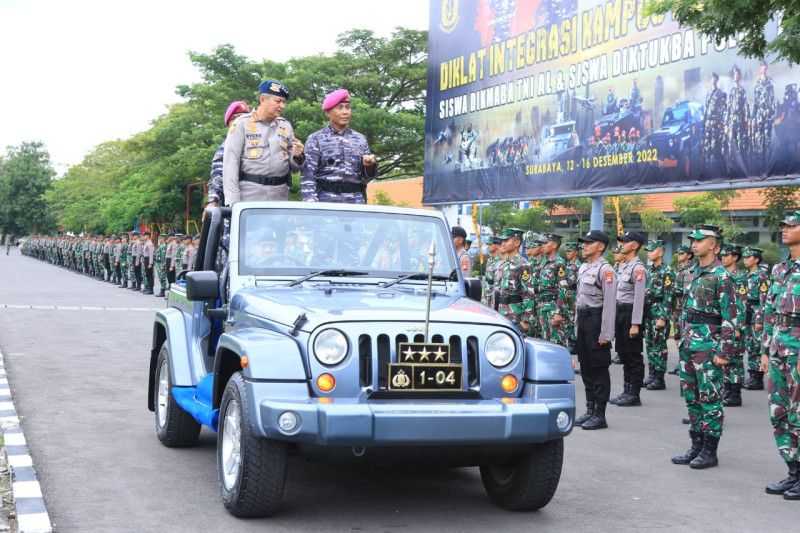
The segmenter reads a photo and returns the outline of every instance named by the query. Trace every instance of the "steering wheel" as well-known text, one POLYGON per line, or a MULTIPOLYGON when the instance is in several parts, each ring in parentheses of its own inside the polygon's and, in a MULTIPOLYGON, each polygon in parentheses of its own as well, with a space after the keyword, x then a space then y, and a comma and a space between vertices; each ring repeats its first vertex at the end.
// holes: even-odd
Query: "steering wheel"
POLYGON ((268 258, 265 260, 262 266, 272 266, 284 264, 289 263, 294 266, 299 266, 301 267, 306 266, 304 263, 297 259, 287 255, 279 254, 268 258))

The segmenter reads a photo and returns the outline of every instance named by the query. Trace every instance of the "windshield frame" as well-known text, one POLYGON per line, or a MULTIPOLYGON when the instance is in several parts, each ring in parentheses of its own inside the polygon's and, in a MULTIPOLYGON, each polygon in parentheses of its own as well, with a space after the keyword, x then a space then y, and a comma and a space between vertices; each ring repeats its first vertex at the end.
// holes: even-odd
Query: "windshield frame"
MULTIPOLYGON (((231 278, 251 278, 255 280, 293 280, 320 270, 335 269, 333 265, 317 265, 292 268, 272 268, 267 272, 240 268, 240 254, 243 250, 242 238, 247 218, 257 213, 270 212, 277 212, 278 216, 300 215, 299 211, 307 211, 313 215, 329 213, 331 217, 348 213, 358 217, 386 217, 390 220, 395 219, 415 220, 433 224, 435 230, 440 232, 439 238, 444 244, 444 250, 437 250, 437 255, 444 253, 446 257, 440 268, 447 269, 448 266, 456 270, 457 260, 453 246, 447 246, 451 243, 449 227, 441 214, 417 209, 373 207, 361 205, 320 203, 304 204, 297 202, 251 202, 237 204, 234 208, 230 238, 229 270, 231 278)), ((343 283, 377 284, 382 281, 395 279, 402 275, 414 273, 414 270, 374 270, 370 268, 346 265, 345 270, 359 270, 368 271, 368 275, 340 277, 315 276, 314 281, 329 281, 343 283)), ((463 279, 459 271, 458 281, 462 283, 463 279)), ((440 281, 437 283, 453 283, 440 281)))

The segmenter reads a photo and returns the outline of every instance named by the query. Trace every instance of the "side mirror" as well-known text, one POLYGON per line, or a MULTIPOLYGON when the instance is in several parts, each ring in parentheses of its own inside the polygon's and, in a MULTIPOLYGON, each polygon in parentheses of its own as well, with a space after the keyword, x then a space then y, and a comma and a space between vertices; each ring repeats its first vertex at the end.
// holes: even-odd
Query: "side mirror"
POLYGON ((214 271, 192 271, 185 274, 187 299, 191 301, 205 301, 216 300, 219 295, 219 281, 218 274, 214 271))
POLYGON ((481 301, 482 291, 482 287, 481 280, 477 278, 466 278, 464 280, 467 296, 469 298, 479 302, 481 301))

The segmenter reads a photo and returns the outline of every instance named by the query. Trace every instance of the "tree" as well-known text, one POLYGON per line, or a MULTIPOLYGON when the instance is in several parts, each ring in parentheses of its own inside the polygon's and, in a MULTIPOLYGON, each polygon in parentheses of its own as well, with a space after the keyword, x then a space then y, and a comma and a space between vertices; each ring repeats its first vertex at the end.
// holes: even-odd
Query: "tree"
POLYGON ((761 193, 765 201, 766 207, 765 224, 773 231, 778 231, 781 222, 785 217, 786 212, 797 210, 800 206, 800 187, 796 186, 791 186, 787 187, 775 187, 767 188, 761 193))
POLYGON ((0 229, 3 234, 20 235, 31 233, 47 232, 53 228, 53 220, 49 215, 44 197, 45 192, 49 187, 55 174, 50 162, 49 154, 41 142, 24 142, 20 145, 8 147, 5 157, 0 162, 0 229))
POLYGON ((483 209, 483 224, 490 227, 496 235, 504 228, 509 227, 515 227, 527 231, 543 231, 549 227, 548 218, 548 211, 546 207, 541 205, 534 206, 526 209, 519 209, 514 202, 497 202, 483 209))
POLYGON ((721 213, 722 205, 721 201, 708 193, 702 193, 685 197, 681 197, 674 200, 673 204, 677 211, 681 222, 685 226, 695 226, 701 224, 719 224, 722 219, 721 213))
POLYGON ((670 218, 662 212, 651 208, 647 208, 640 211, 639 213, 643 229, 649 234, 658 235, 669 233, 672 229, 673 223, 672 219, 670 218))
POLYGON ((692 27, 700 32, 709 36, 718 43, 731 38, 737 38, 739 53, 748 57, 762 58, 774 55, 775 60, 785 60, 796 64, 800 59, 800 4, 793 0, 715 0, 709 1, 685 0, 650 0, 645 9, 645 14, 665 14, 671 11, 674 18, 683 25, 692 27), (765 26, 772 21, 778 22, 779 32, 775 37, 768 41, 764 31, 765 26))

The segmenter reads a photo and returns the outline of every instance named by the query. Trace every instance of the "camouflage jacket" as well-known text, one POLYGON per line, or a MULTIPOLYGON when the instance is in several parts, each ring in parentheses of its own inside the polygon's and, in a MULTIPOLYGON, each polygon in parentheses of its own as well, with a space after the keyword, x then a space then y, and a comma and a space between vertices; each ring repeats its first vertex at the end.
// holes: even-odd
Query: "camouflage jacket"
POLYGON ((770 78, 760 78, 755 81, 754 88, 753 113, 754 119, 757 124, 762 123, 766 123, 771 124, 775 114, 776 106, 773 82, 770 78))
POLYGON ((736 306, 737 308, 737 326, 743 326, 745 323, 747 304, 747 271, 738 269, 732 272, 729 272, 732 281, 734 285, 736 306))
POLYGON ((517 325, 522 321, 525 310, 524 302, 527 288, 531 278, 529 263, 519 255, 515 254, 501 261, 495 269, 494 294, 498 312, 517 325))
POLYGON ((157 265, 165 265, 166 261, 166 251, 167 245, 164 243, 160 243, 155 252, 154 259, 154 263, 157 265))
POLYGON ((647 318, 651 320, 663 319, 668 321, 671 317, 673 298, 673 291, 675 287, 675 274, 670 266, 662 263, 659 267, 650 263, 647 277, 645 302, 647 318))
POLYGON ((567 306, 566 310, 567 316, 571 317, 574 313, 575 302, 575 298, 577 287, 578 274, 581 262, 577 260, 569 261, 565 261, 565 265, 566 277, 560 282, 564 292, 564 296, 567 306))
POLYGON ((363 199, 362 193, 320 191, 317 180, 366 186, 368 181, 377 175, 377 164, 371 167, 363 167, 362 156, 371 153, 366 137, 362 134, 348 128, 338 132, 329 125, 310 135, 305 143, 305 161, 302 168, 301 185, 302 201, 343 201, 357 197, 363 199))
POLYGON ((677 323, 680 320, 686 297, 692 280, 694 269, 696 265, 696 261, 692 261, 683 267, 679 267, 675 277, 672 308, 673 314, 673 321, 677 323))
POLYGON ((782 326, 778 323, 778 315, 800 315, 800 259, 787 258, 786 260, 776 264, 773 268, 770 280, 771 284, 768 291, 764 306, 763 317, 764 328, 763 335, 763 353, 769 354, 770 346, 780 332, 791 332, 793 328, 782 326))
POLYGON ((735 298, 735 287, 730 275, 718 260, 705 267, 695 264, 692 274, 693 278, 685 299, 685 303, 682 313, 682 319, 687 325, 682 332, 684 346, 691 352, 707 352, 727 358, 736 354, 738 347, 736 340, 737 305, 735 298), (721 322, 718 325, 689 320, 691 313, 721 322))
POLYGON ((747 308, 746 315, 748 324, 754 324, 763 322, 763 311, 769 289, 770 279, 770 275, 761 268, 756 268, 755 271, 747 272, 747 293, 746 300, 747 308))
POLYGON ((493 307, 493 301, 492 294, 494 281, 495 269, 501 259, 497 256, 493 256, 489 255, 487 259, 486 265, 482 282, 482 303, 491 307, 493 307))
POLYGON ((562 281, 566 280, 567 275, 566 268, 566 262, 560 255, 556 255, 555 258, 543 257, 540 267, 538 276, 532 278, 537 280, 536 297, 541 309, 546 308, 565 317, 567 316, 567 306, 566 295, 562 285, 562 281))
POLYGON ((704 123, 707 127, 710 125, 718 128, 722 128, 726 110, 727 97, 726 93, 719 89, 716 89, 707 94, 704 116, 704 123))

